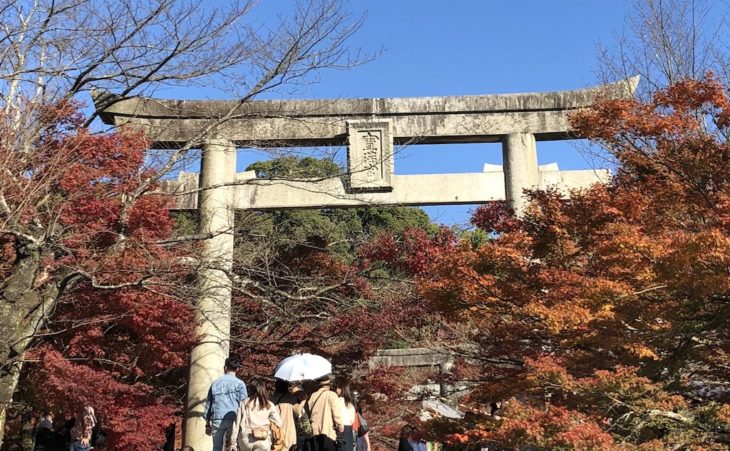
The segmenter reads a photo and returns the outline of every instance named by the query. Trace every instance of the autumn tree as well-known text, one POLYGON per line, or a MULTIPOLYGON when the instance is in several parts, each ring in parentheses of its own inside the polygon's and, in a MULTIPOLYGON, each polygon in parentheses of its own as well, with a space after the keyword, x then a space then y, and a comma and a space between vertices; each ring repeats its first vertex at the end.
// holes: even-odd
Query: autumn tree
MULTIPOLYGON (((397 294, 410 290, 410 285, 394 275, 369 266, 363 250, 374 237, 386 230, 399 237, 408 229, 420 230, 426 235, 436 228, 422 209, 404 207, 370 207, 364 208, 301 210, 286 210, 270 212, 239 212, 236 222, 236 242, 233 274, 234 296, 232 320, 232 350, 248 362, 245 370, 251 374, 268 375, 278 360, 296 351, 317 352, 332 358, 339 370, 351 371, 377 348, 395 339, 392 328, 401 323, 408 311, 393 300, 397 294)), ((246 170, 255 170, 260 178, 283 180, 341 176, 344 170, 331 160, 325 159, 286 157, 252 164, 246 170)))
POLYGON ((512 447, 533 446, 549 449, 726 449, 730 436, 730 377, 726 363, 730 346, 727 318, 730 311, 730 149, 727 139, 730 109, 725 87, 711 76, 701 80, 684 80, 660 91, 648 102, 633 100, 601 101, 572 117, 577 132, 603 145, 620 163, 612 182, 572 193, 568 200, 549 190, 530 192, 531 206, 519 219, 501 203, 481 207, 473 217, 474 224, 489 234, 490 239, 479 247, 463 240, 435 241, 414 251, 402 245, 394 253, 400 263, 420 262, 410 268, 417 276, 418 292, 433 310, 447 316, 449 335, 442 335, 440 345, 461 357, 455 376, 475 383, 470 400, 483 413, 479 425, 452 424, 447 439, 456 443, 470 436, 512 447), (496 420, 483 408, 493 401, 508 401, 496 420))
POLYGON ((32 145, 33 152, 24 159, 15 159, 12 148, 0 147, 4 169, 15 176, 14 184, 3 184, 4 201, 18 213, 3 219, 17 233, 2 233, 3 258, 0 267, 4 304, 3 338, 12 351, 2 369, 6 377, 20 378, 19 367, 13 361, 29 362, 31 372, 25 375, 24 391, 45 406, 74 413, 80 405, 104 406, 112 441, 122 448, 140 448, 146 440, 159 441, 162 420, 178 410, 178 398, 163 378, 171 371, 184 366, 193 340, 191 294, 181 292, 192 270, 178 261, 191 250, 166 244, 174 229, 167 211, 171 199, 153 193, 154 184, 130 205, 127 219, 123 220, 125 197, 140 186, 148 175, 141 171, 148 143, 139 135, 124 133, 91 135, 82 125, 85 118, 69 103, 43 109, 36 121, 44 123, 43 132, 32 145), (139 416, 139 432, 130 428, 129 419, 139 416), (47 225, 42 235, 40 225, 47 225), (19 237, 18 230, 28 231, 19 237))
MULTIPOLYGON (((157 364, 135 356, 142 345, 163 336, 160 351, 176 336, 169 330, 183 326, 186 309, 195 295, 174 290, 163 281, 188 273, 171 254, 176 244, 190 242, 182 237, 172 237, 165 211, 168 202, 154 192, 157 181, 196 156, 193 142, 175 151, 145 156, 145 138, 125 132, 95 135, 87 127, 94 124, 95 114, 81 115, 79 111, 92 89, 122 96, 148 93, 159 87, 201 85, 223 88, 241 103, 270 90, 302 80, 323 67, 347 67, 355 61, 344 43, 359 26, 359 18, 348 15, 338 0, 315 0, 293 3, 290 15, 284 14, 265 27, 250 20, 251 3, 230 2, 216 6, 185 0, 138 1, 134 0, 8 0, 0 3, 0 89, 0 238, 4 255, 0 270, 0 443, 5 419, 25 363, 42 359, 50 382, 68 373, 69 366, 84 365, 89 370, 106 374, 86 374, 95 393, 109 400, 136 399, 143 404, 160 394, 144 386, 167 372, 158 365, 175 368, 187 340, 179 340, 157 364), (163 305, 180 314, 167 324, 158 311, 163 305), (105 380, 118 395, 102 390, 105 380), (88 342, 101 332, 95 346, 88 342), (37 344, 43 353, 29 352, 37 344), (142 310, 149 309, 147 325, 142 310)), ((59 385, 45 387, 49 402, 66 390, 59 385)), ((97 96, 102 109, 119 97, 97 96)))

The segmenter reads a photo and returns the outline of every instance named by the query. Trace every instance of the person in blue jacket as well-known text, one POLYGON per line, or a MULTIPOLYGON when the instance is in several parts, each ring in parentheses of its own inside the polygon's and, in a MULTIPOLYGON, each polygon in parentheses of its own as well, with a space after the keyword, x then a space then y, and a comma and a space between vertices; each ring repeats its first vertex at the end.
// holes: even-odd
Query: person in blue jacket
POLYGON ((214 380, 211 385, 205 405, 204 414, 206 421, 206 433, 213 436, 213 451, 223 451, 226 437, 236 418, 236 414, 239 404, 248 397, 247 390, 245 383, 235 375, 240 365, 236 359, 229 358, 225 360, 224 375, 214 380))

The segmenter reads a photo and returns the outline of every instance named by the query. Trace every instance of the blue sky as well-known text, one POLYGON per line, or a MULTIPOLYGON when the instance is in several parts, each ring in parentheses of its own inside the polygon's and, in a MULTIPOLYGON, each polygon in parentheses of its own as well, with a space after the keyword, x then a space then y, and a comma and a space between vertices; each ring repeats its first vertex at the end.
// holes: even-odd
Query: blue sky
MULTIPOLYGON (((383 50, 373 62, 347 70, 322 72, 315 83, 300 86, 295 94, 281 93, 269 97, 289 97, 312 98, 436 96, 563 90, 580 88, 596 84, 597 42, 611 44, 623 28, 631 0, 454 0, 450 1, 424 0, 386 0, 369 1, 361 0, 348 3, 352 11, 366 11, 367 19, 350 44, 371 52, 383 50)), ((501 164, 501 146, 493 144, 413 146, 401 152, 396 162, 396 173, 480 172, 484 163, 501 164)), ((570 142, 538 143, 538 159, 541 164, 557 161, 562 169, 584 169, 592 166, 570 142)), ((472 206, 427 207, 434 220, 448 224, 466 224, 472 206)), ((288 1, 263 0, 253 17, 265 19, 288 5, 288 1)), ((261 158, 260 154, 242 151, 239 155, 239 171, 250 162, 261 158)))

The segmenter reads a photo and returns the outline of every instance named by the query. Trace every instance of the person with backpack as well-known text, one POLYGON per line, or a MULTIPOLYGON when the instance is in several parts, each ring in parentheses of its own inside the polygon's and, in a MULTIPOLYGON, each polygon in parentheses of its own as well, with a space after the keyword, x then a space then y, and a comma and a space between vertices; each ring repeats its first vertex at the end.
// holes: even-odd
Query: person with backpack
POLYGON ((305 389, 305 384, 297 383, 292 387, 292 392, 299 402, 295 409, 298 411, 298 416, 295 416, 296 444, 296 450, 298 451, 303 449, 305 440, 313 436, 311 423, 307 409, 305 409, 305 404, 308 398, 309 390, 305 389))
POLYGON ((305 438, 300 449, 303 451, 337 451, 336 442, 338 432, 344 432, 343 420, 340 411, 337 394, 330 390, 330 379, 327 377, 318 380, 316 391, 311 392, 304 404, 304 414, 308 417, 311 428, 311 435, 305 438))
POLYGON ((272 428, 278 432, 282 426, 282 421, 277 408, 269 399, 268 392, 264 383, 259 380, 254 380, 250 385, 251 392, 248 399, 241 401, 236 413, 236 418, 232 426, 230 434, 227 438, 227 449, 231 451, 271 451, 274 440, 272 428))
POLYGON ((274 393, 270 399, 277 407, 282 420, 281 434, 282 436, 282 445, 280 449, 274 448, 274 451, 287 451, 296 450, 298 431, 298 424, 302 415, 303 404, 306 397, 299 387, 294 383, 278 379, 276 379, 274 393))

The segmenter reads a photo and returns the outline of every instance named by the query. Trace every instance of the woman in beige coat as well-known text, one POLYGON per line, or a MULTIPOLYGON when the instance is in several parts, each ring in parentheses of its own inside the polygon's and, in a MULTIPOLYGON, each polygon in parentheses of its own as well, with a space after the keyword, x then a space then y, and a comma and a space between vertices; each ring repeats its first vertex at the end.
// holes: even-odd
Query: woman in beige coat
POLYGON ((281 429, 282 421, 277 408, 268 398, 268 392, 263 382, 255 380, 249 386, 249 397, 239 404, 236 417, 231 429, 231 434, 227 441, 229 451, 270 451, 272 447, 272 441, 271 422, 281 429))
POLYGON ((343 421, 338 402, 338 396, 335 392, 330 390, 330 379, 319 380, 318 389, 309 395, 305 404, 305 409, 311 421, 312 431, 313 437, 305 441, 303 449, 306 451, 335 451, 335 445, 337 438, 337 432, 344 432, 343 421))

